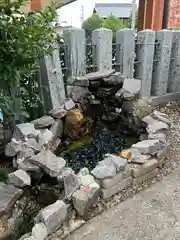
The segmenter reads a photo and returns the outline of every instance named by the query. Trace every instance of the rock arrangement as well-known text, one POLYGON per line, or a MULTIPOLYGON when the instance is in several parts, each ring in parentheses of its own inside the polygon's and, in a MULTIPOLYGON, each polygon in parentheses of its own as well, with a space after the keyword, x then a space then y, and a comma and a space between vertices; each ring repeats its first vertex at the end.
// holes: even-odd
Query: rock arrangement
MULTIPOLYGON (((158 168, 162 168, 170 145, 167 141, 171 123, 167 115, 157 111, 152 111, 149 115, 145 100, 136 99, 139 92, 141 84, 140 80, 131 79, 123 79, 123 87, 115 94, 118 96, 123 96, 125 100, 121 108, 125 118, 130 106, 133 119, 128 123, 131 128, 133 124, 139 124, 139 119, 141 124, 146 131, 141 134, 140 138, 142 141, 132 145, 131 149, 125 149, 118 155, 107 153, 91 172, 86 168, 81 169, 76 175, 71 168, 67 167, 66 160, 53 154, 61 142, 61 138, 64 132, 64 127, 65 123, 61 120, 71 111, 81 104, 82 109, 88 107, 87 103, 83 97, 87 94, 87 86, 99 86, 99 82, 103 80, 107 85, 122 82, 122 75, 118 73, 108 72, 106 73, 92 73, 86 76, 86 81, 80 78, 74 79, 75 86, 71 86, 71 97, 61 106, 57 109, 53 109, 47 116, 37 119, 30 123, 17 124, 14 130, 11 141, 5 146, 5 155, 9 157, 13 157, 13 165, 17 170, 9 174, 8 184, 0 183, 0 217, 2 217, 11 211, 16 209, 16 204, 23 194, 23 189, 27 186, 31 185, 31 180, 40 178, 45 174, 56 180, 62 190, 62 196, 52 204, 42 209, 37 215, 34 220, 35 224, 31 232, 22 237, 21 240, 45 240, 56 231, 61 228, 62 224, 68 219, 72 210, 76 211, 77 215, 81 216, 84 220, 88 220, 88 213, 100 198, 107 199, 127 188, 132 185, 137 185, 141 184, 145 181, 152 179, 158 174, 158 168), (133 98, 134 102, 130 104, 133 98)), ((80 114, 78 116, 78 122, 85 124, 80 114)), ((78 127, 82 127, 81 123, 78 127)))

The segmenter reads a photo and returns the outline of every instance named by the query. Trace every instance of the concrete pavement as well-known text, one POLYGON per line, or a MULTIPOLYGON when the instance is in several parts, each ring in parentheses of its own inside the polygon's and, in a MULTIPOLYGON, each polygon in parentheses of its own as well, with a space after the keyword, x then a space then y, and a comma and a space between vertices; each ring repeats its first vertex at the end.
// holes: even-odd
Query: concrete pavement
POLYGON ((147 189, 139 193, 132 198, 127 200, 112 208, 95 218, 79 229, 70 236, 65 239, 68 240, 179 240, 180 238, 180 172, 175 171, 161 181, 153 185, 147 189))

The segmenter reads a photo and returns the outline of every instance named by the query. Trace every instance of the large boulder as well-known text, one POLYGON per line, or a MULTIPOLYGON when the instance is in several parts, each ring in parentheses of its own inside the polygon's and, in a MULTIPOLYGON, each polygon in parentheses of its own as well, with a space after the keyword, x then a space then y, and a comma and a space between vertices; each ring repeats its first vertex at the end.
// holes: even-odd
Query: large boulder
POLYGON ((8 177, 8 183, 14 185, 16 187, 22 187, 31 185, 31 179, 29 175, 25 171, 20 169, 21 170, 18 170, 9 174, 8 177))
POLYGON ((69 172, 68 174, 64 176, 64 183, 65 195, 67 199, 71 199, 71 197, 75 191, 79 189, 81 184, 79 180, 79 179, 76 174, 69 172))
POLYGON ((73 203, 74 207, 79 215, 83 217, 86 221, 88 218, 88 213, 92 207, 93 206, 96 204, 99 197, 100 191, 99 192, 100 188, 99 185, 95 182, 85 187, 83 186, 73 194, 72 199, 73 199, 73 203))
POLYGON ((159 150, 163 148, 164 144, 159 140, 145 140, 143 141, 142 141, 132 145, 132 149, 137 149, 141 154, 145 154, 155 156, 158 152, 159 150))
POLYGON ((37 223, 32 229, 32 235, 35 239, 40 240, 45 240, 48 234, 47 229, 44 223, 37 223))
POLYGON ((22 190, 15 187, 11 185, 3 184, 5 183, 0 183, 0 218, 5 212, 9 212, 9 210, 13 207, 16 202, 20 197, 23 193, 23 191, 22 190))
POLYGON ((116 96, 118 96, 122 97, 127 100, 131 100, 137 97, 140 92, 141 86, 141 80, 137 79, 124 79, 124 81, 122 89, 119 90, 116 94, 116 96))
POLYGON ((40 129, 44 128, 48 128, 48 127, 52 126, 55 121, 51 116, 44 116, 40 118, 32 121, 33 125, 34 123, 35 128, 40 129))
POLYGON ((46 227, 48 235, 49 234, 51 234, 61 227, 61 225, 65 220, 67 216, 68 212, 68 205, 63 202, 63 201, 58 200, 53 204, 48 206, 41 210, 36 217, 35 220, 36 223, 43 222, 46 227))
POLYGON ((59 157, 58 157, 49 150, 43 150, 38 154, 33 156, 28 159, 29 162, 38 166, 42 169, 48 174, 52 177, 57 177, 62 171, 66 164, 66 162, 63 158, 59 157))
POLYGON ((14 138, 18 141, 19 140, 26 140, 28 138, 36 138, 39 132, 40 131, 36 130, 33 123, 24 123, 16 125, 14 129, 13 138, 14 138))

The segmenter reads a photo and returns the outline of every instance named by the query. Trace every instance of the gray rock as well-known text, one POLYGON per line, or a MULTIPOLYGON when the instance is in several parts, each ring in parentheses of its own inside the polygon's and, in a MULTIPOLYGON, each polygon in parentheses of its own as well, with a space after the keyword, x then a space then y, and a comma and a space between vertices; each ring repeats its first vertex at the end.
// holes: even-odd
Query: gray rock
POLYGON ((13 207, 16 202, 20 197, 23 193, 23 191, 22 190, 15 187, 11 185, 3 184, 5 183, 0 183, 0 218, 5 212, 7 213, 13 207))
POLYGON ((113 161, 108 161, 107 163, 107 160, 102 160, 104 161, 100 161, 98 165, 91 171, 91 173, 95 178, 99 179, 103 179, 111 177, 114 177, 115 176, 117 172, 116 167, 113 161))
POLYGON ((89 86, 89 80, 84 76, 80 76, 82 77, 75 77, 74 82, 73 80, 73 85, 80 86, 86 86, 84 87, 89 86))
POLYGON ((40 222, 44 223, 47 229, 48 234, 51 234, 61 227, 61 225, 66 219, 68 212, 68 205, 67 205, 63 202, 59 200, 58 200, 53 204, 48 206, 41 210, 37 216, 36 215, 35 221, 36 223, 40 222))
POLYGON ((74 174, 74 170, 72 170, 72 169, 68 167, 64 167, 61 172, 60 175, 57 176, 58 183, 59 182, 64 182, 64 177, 68 176, 70 174, 74 174))
POLYGON ((71 197, 75 191, 79 189, 81 184, 79 180, 79 179, 76 174, 72 173, 70 173, 65 176, 64 177, 64 183, 65 195, 67 199, 71 199, 71 197))
POLYGON ((92 81, 90 80, 95 80, 104 78, 110 76, 113 72, 114 74, 114 70, 107 70, 102 72, 100 71, 96 72, 92 72, 85 75, 87 76, 85 76, 88 80, 92 81))
POLYGON ((166 123, 157 121, 152 124, 149 124, 147 128, 148 129, 146 129, 149 134, 153 134, 161 132, 162 133, 168 133, 169 127, 166 123))
POLYGON ((82 186, 86 187, 93 184, 95 181, 95 180, 94 176, 90 175, 88 168, 85 168, 81 169, 77 175, 80 181, 82 186))
POLYGON ((141 154, 139 150, 137 149, 135 149, 131 148, 130 150, 132 153, 132 157, 131 162, 134 163, 143 164, 147 162, 151 157, 150 155, 145 155, 141 154))
POLYGON ((52 177, 57 177, 62 171, 66 164, 66 162, 63 158, 59 157, 58 157, 49 150, 42 150, 40 153, 29 158, 29 162, 34 164, 40 167, 41 168, 48 174, 52 177))
POLYGON ((23 170, 19 169, 21 170, 18 170, 9 174, 8 177, 8 183, 14 185, 16 187, 22 187, 31 185, 31 179, 29 175, 23 170))
POLYGON ((158 111, 153 111, 153 113, 151 114, 153 118, 154 118, 165 123, 169 126, 171 126, 171 122, 169 116, 166 114, 162 113, 158 111))
POLYGON ((111 161, 115 164, 117 172, 124 171, 126 166, 128 162, 127 163, 127 159, 123 158, 122 157, 111 154, 105 154, 105 159, 103 160, 107 161, 111 161))
POLYGON ((146 140, 139 142, 133 145, 132 144, 132 149, 137 149, 142 154, 146 154, 154 156, 163 146, 163 143, 158 140, 146 140))
POLYGON ((53 139, 50 141, 49 146, 50 149, 53 153, 56 152, 57 149, 61 143, 61 139, 58 137, 54 138, 53 136, 53 139))
POLYGON ((17 160, 16 162, 16 157, 14 157, 13 160, 12 165, 13 163, 13 168, 17 169, 18 167, 17 160))
POLYGON ((118 183, 131 176, 131 174, 132 170, 128 167, 130 166, 126 166, 126 167, 125 171, 119 173, 115 175, 116 176, 112 178, 108 178, 101 180, 97 180, 99 185, 103 188, 108 189, 106 188, 110 188, 112 187, 118 183))
POLYGON ((83 168, 79 171, 77 175, 80 177, 83 176, 89 175, 89 173, 90 173, 88 168, 85 167, 83 168))
POLYGON ((39 132, 39 131, 36 130, 33 123, 24 123, 16 125, 14 129, 13 138, 17 139, 15 140, 20 140, 20 139, 24 140, 28 138, 36 138, 39 132))
POLYGON ((69 99, 65 101, 64 106, 65 110, 69 111, 70 110, 75 107, 75 105, 74 101, 70 98, 69 99))
POLYGON ((57 137, 61 138, 63 133, 63 121, 61 119, 57 119, 54 123, 50 129, 51 133, 52 131, 53 137, 53 138, 57 138, 57 137))
POLYGON ((44 116, 40 118, 32 121, 32 122, 34 125, 36 129, 48 128, 48 127, 52 126, 55 121, 51 116, 44 116))
POLYGON ((123 88, 119 90, 116 94, 116 96, 122 96, 127 100, 131 100, 135 98, 140 93, 141 85, 141 80, 137 79, 125 79, 123 84, 123 88))
POLYGON ((54 109, 49 112, 49 116, 50 115, 55 118, 60 119, 66 116, 67 112, 64 108, 64 106, 61 106, 61 107, 54 109))
POLYGON ((21 149, 18 154, 17 157, 17 162, 18 164, 23 161, 23 160, 28 158, 34 155, 35 154, 34 150, 30 148, 24 148, 26 147, 22 148, 21 149))
POLYGON ((152 116, 148 115, 146 116, 141 120, 148 125, 151 125, 157 122, 157 120, 155 120, 152 116))
POLYGON ((82 99, 87 95, 88 91, 88 89, 86 87, 76 86, 74 87, 73 88, 71 94, 71 98, 72 98, 75 103, 76 101, 76 103, 80 101, 81 103, 82 101, 82 99))
POLYGON ((21 148, 21 143, 22 145, 21 141, 16 141, 16 139, 12 138, 11 142, 10 142, 5 146, 5 150, 4 152, 7 157, 13 157, 15 156, 20 152, 21 148))
POLYGON ((107 82, 113 84, 117 84, 122 82, 123 83, 125 79, 125 77, 122 73, 118 72, 113 73, 111 76, 104 78, 103 77, 104 82, 107 82))
POLYGON ((27 172, 39 172, 40 170, 41 169, 37 166, 31 163, 30 163, 28 159, 23 159, 25 160, 19 161, 18 166, 18 168, 23 170, 27 172))
POLYGON ((48 145, 53 138, 53 134, 50 130, 46 129, 42 130, 41 131, 38 135, 38 142, 41 147, 41 148, 46 145, 48 145))
POLYGON ((28 139, 26 140, 28 141, 16 141, 16 139, 12 138, 11 142, 8 143, 5 147, 5 155, 10 157, 14 157, 14 156, 18 155, 18 158, 26 158, 32 155, 34 155, 35 152, 38 152, 38 149, 34 146, 32 145, 34 141, 34 145, 36 141, 36 140, 32 138, 28 139), (29 141, 30 139, 30 143, 29 141))
POLYGON ((28 138, 27 141, 27 146, 30 146, 28 147, 32 149, 37 153, 41 151, 41 148, 39 144, 36 140, 37 139, 32 138, 28 138))
POLYGON ((118 193, 124 189, 125 189, 130 186, 132 185, 132 177, 129 177, 125 178, 125 179, 110 187, 105 189, 101 188, 101 197, 104 199, 110 198, 111 197, 117 193, 118 193))
POLYGON ((92 175, 88 174, 89 175, 81 176, 80 179, 81 185, 85 187, 92 185, 95 181, 95 179, 92 175))
POLYGON ((74 207, 79 215, 83 217, 86 221, 88 218, 88 213, 92 206, 93 206, 96 204, 99 197, 100 191, 99 192, 100 188, 99 185, 96 183, 92 184, 94 185, 90 185, 86 187, 82 187, 74 193, 72 198, 74 207))
POLYGON ((37 223, 32 229, 32 235, 35 239, 40 240, 45 240, 48 234, 47 231, 47 229, 44 223, 37 223))
POLYGON ((155 139, 162 141, 162 142, 166 142, 167 138, 165 134, 163 133, 156 133, 154 134, 152 133, 148 135, 148 139, 152 139, 157 140, 155 139))

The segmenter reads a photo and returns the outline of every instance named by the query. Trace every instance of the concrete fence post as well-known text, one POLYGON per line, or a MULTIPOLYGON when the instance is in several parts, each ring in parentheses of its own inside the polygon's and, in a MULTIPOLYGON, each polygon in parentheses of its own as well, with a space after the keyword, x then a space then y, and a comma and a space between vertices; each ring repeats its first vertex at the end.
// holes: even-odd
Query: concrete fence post
MULTIPOLYGON (((64 48, 66 49, 65 54, 66 64, 68 68, 68 72, 69 76, 78 77, 83 76, 86 74, 85 57, 86 59, 85 46, 85 31, 82 29, 72 28, 72 29, 64 31, 64 41, 65 45, 68 45, 64 48)), ((69 81, 73 80, 71 79, 73 78, 69 78, 69 81)))
POLYGON ((173 31, 172 47, 171 50, 171 57, 169 71, 168 88, 168 92, 172 93, 175 92, 180 92, 180 30, 176 31, 173 31))
POLYGON ((48 111, 54 108, 56 108, 63 104, 65 99, 65 92, 64 83, 61 66, 60 61, 59 53, 59 49, 58 48, 53 51, 52 55, 45 56, 44 59, 42 59, 40 63, 41 69, 41 86, 44 104, 45 105, 44 107, 46 111, 48 111))
POLYGON ((127 77, 129 78, 133 78, 134 70, 134 64, 135 46, 135 31, 130 29, 121 29, 123 30, 118 30, 116 33, 116 58, 117 68, 116 66, 117 71, 121 72, 122 73, 127 77))
POLYGON ((172 42, 173 32, 170 30, 161 30, 157 32, 156 33, 156 41, 154 57, 153 71, 152 80, 152 88, 151 92, 153 96, 157 96, 164 95, 167 93, 168 83, 169 67, 170 63, 170 59, 172 42))
POLYGON ((104 28, 102 28, 100 29, 94 30, 92 33, 92 44, 93 44, 95 49, 93 52, 93 63, 97 68, 98 72, 99 71, 109 70, 112 69, 112 30, 104 28))
POLYGON ((152 74, 153 66, 154 49, 155 39, 155 31, 151 30, 143 30, 138 33, 137 42, 137 48, 136 56, 137 60, 136 71, 136 78, 140 79, 142 80, 141 91, 141 97, 149 97, 151 93, 152 74))

